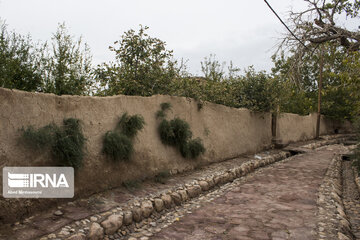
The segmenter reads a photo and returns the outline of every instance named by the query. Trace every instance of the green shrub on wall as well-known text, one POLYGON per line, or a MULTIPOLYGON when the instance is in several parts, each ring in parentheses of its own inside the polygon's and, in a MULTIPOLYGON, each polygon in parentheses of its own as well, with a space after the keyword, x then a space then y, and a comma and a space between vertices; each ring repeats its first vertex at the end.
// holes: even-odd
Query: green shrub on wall
POLYGON ((192 139, 190 140, 181 148, 180 149, 182 156, 186 158, 195 158, 201 154, 205 153, 205 147, 204 147, 200 138, 195 138, 197 139, 192 139))
POLYGON ((144 118, 140 115, 136 115, 130 116, 126 113, 124 113, 121 117, 117 126, 117 130, 121 132, 126 136, 130 138, 133 138, 137 133, 139 131, 143 129, 145 122, 144 123, 144 118))
POLYGON ((140 115, 136 115, 130 116, 125 112, 121 117, 114 131, 108 131, 105 135, 103 142, 103 153, 107 155, 110 158, 115 161, 124 160, 129 160, 133 151, 133 139, 139 131, 143 129, 145 123, 144 118, 140 115))
POLYGON ((37 149, 41 149, 50 147, 53 159, 54 159, 57 165, 64 166, 70 166, 76 169, 81 167, 84 154, 84 147, 86 139, 83 135, 80 122, 78 119, 70 118, 63 121, 64 124, 61 128, 54 124, 50 124, 36 130, 31 126, 27 127, 26 129, 22 128, 22 138, 26 144, 32 147, 37 149))
POLYGON ((166 116, 166 115, 165 111, 171 109, 171 107, 172 107, 170 103, 164 102, 166 103, 161 103, 160 106, 161 109, 157 111, 156 116, 158 119, 165 118, 166 116))
POLYGON ((52 153, 54 157, 60 165, 67 166, 71 166, 75 168, 81 167, 84 154, 85 137, 83 136, 79 120, 71 118, 64 120, 64 125, 62 129, 58 129, 58 131, 55 131, 55 141, 52 148, 52 153))
POLYGON ((159 126, 159 129, 161 140, 164 144, 175 146, 180 146, 187 142, 192 136, 192 132, 191 132, 189 124, 183 120, 179 118, 176 118, 170 121, 169 121, 165 119, 162 120, 159 126))
POLYGON ((195 139, 191 139, 192 137, 192 133, 189 124, 185 121, 177 117, 169 121, 165 119, 166 115, 166 111, 170 109, 171 105, 168 103, 163 103, 160 105, 161 109, 156 113, 156 117, 161 120, 158 129, 159 133, 162 143, 168 145, 177 147, 184 158, 197 158, 201 154, 205 152, 205 147, 204 147, 200 138, 195 139))
POLYGON ((29 146, 36 149, 42 149, 40 148, 51 146, 54 140, 54 132, 56 128, 57 127, 53 124, 49 124, 37 130, 35 130, 33 126, 28 126, 26 129, 24 128, 21 129, 22 133, 22 140, 29 146))
POLYGON ((130 138, 125 135, 124 134, 111 131, 108 131, 105 135, 103 145, 103 152, 112 159, 116 161, 119 160, 128 160, 130 157, 133 151, 133 145, 130 138))

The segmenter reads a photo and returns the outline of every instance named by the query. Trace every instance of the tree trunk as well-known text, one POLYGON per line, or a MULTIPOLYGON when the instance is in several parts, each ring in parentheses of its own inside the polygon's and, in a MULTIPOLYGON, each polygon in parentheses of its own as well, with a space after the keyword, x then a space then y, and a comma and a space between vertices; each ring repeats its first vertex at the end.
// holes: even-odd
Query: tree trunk
POLYGON ((321 46, 320 57, 320 64, 319 73, 318 90, 318 105, 316 130, 316 139, 318 139, 320 134, 320 129, 321 111, 321 93, 322 89, 323 73, 323 60, 324 48, 325 47, 321 46))

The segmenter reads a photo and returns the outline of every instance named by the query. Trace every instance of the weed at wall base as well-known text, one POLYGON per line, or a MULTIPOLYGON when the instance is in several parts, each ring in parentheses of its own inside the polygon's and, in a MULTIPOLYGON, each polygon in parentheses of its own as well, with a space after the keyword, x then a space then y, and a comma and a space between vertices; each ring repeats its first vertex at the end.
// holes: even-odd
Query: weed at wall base
POLYGON ((154 181, 158 183, 164 184, 168 181, 167 180, 170 176, 170 172, 166 170, 167 171, 162 171, 155 175, 154 177, 154 181))
POLYGON ((124 181, 122 184, 127 190, 131 192, 142 187, 141 186, 142 182, 139 180, 127 180, 129 181, 124 181))

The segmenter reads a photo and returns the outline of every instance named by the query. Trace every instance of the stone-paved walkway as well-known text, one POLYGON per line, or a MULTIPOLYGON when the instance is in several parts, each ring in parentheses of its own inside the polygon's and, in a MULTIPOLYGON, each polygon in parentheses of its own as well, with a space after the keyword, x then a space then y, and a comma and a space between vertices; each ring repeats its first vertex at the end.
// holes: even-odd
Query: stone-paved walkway
MULTIPOLYGON (((58 209, 51 209, 48 211, 40 213, 15 224, 15 226, 5 225, 0 225, 0 240, 16 239, 21 240, 28 240, 37 239, 42 236, 49 234, 72 222, 81 220, 96 214, 108 211, 130 201, 137 200, 142 197, 159 192, 168 190, 180 184, 184 184, 216 172, 220 172, 235 166, 239 166, 243 163, 252 159, 250 155, 236 158, 202 167, 202 168, 172 176, 166 180, 166 184, 160 184, 150 180, 142 182, 140 187, 128 189, 121 187, 105 192, 94 195, 87 199, 80 199, 61 206, 58 208, 65 213, 61 216, 54 216, 54 212, 58 209)), ((276 153, 280 150, 273 150, 269 152, 258 153, 257 155, 265 157, 272 153, 276 153)), ((315 141, 309 141, 310 143, 315 141)))
POLYGON ((236 239, 242 240, 253 239, 302 239, 306 240, 317 239, 317 192, 328 166, 336 151, 341 149, 340 145, 329 148, 324 148, 302 155, 294 156, 287 161, 278 163, 255 174, 244 183, 236 186, 222 196, 211 202, 206 203, 192 213, 185 216, 178 221, 154 235, 151 239, 236 239))
MULTIPOLYGON (((325 151, 312 149, 328 144, 335 144, 344 140, 341 136, 329 136, 329 139, 293 144, 284 150, 288 152, 295 151, 303 152, 305 156, 319 160, 315 163, 309 164, 305 162, 302 166, 293 167, 283 166, 282 172, 289 175, 270 174, 262 173, 274 168, 279 169, 277 164, 261 169, 223 185, 217 186, 208 192, 183 203, 179 206, 172 205, 171 209, 154 210, 150 218, 137 222, 133 211, 133 216, 135 223, 129 224, 124 221, 120 229, 113 235, 102 235, 99 239, 144 239, 150 237, 159 232, 174 222, 178 222, 178 219, 182 225, 184 215, 192 213, 193 209, 201 209, 204 204, 213 205, 224 198, 224 203, 219 205, 220 212, 227 213, 220 208, 227 208, 223 205, 235 200, 243 204, 234 205, 232 209, 240 207, 244 209, 241 213, 248 223, 254 222, 259 214, 262 220, 262 212, 257 214, 255 210, 259 207, 265 209, 264 213, 284 216, 283 222, 287 222, 287 214, 292 216, 291 211, 287 212, 286 202, 293 203, 297 199, 301 203, 299 208, 313 206, 305 200, 300 201, 301 197, 311 193, 309 197, 311 204, 316 190, 317 181, 320 181, 329 161, 326 157, 335 153, 334 149, 329 149, 325 151), (309 186, 292 186, 295 190, 289 193, 282 190, 290 187, 277 188, 282 186, 283 177, 292 180, 295 175, 301 173, 295 169, 304 167, 302 175, 308 172, 304 171, 309 167, 320 172, 312 171, 302 178, 310 180, 309 186), (257 202, 261 202, 261 196, 256 197, 256 193, 261 193, 265 196, 271 196, 282 191, 284 193, 274 207, 267 207, 271 201, 257 206, 257 202), (246 193, 241 190, 248 187, 248 198, 236 197, 236 189, 233 195, 229 197, 226 193, 231 192, 238 187, 242 185, 239 194, 246 193), (265 189, 260 189, 263 183, 269 184, 273 181, 272 186, 265 185, 265 189), (249 179, 256 182, 260 187, 250 183, 249 179), (268 187, 273 187, 271 191, 266 189, 268 187), (299 200, 296 194, 301 195, 299 200), (279 177, 277 181, 272 180, 279 177)), ((87 199, 81 199, 58 206, 58 209, 50 209, 46 212, 34 215, 24 220, 11 225, 0 225, 0 239, 43 239, 87 239, 90 225, 101 224, 111 213, 125 214, 145 199, 156 197, 161 193, 167 193, 174 187, 191 185, 195 179, 204 179, 210 176, 215 177, 214 173, 229 175, 227 171, 254 161, 254 157, 264 159, 261 161, 267 161, 270 155, 274 159, 286 153, 278 150, 274 150, 253 155, 240 157, 207 166, 191 171, 171 176, 165 184, 154 183, 151 179, 143 182, 140 189, 128 189, 120 188, 94 195, 87 199), (60 215, 55 214, 59 211, 60 215)), ((223 232, 227 233, 216 237, 229 239, 230 227, 237 225, 231 221, 243 222, 244 218, 235 219, 235 215, 229 220, 225 219, 227 226, 223 232)), ((286 236, 294 234, 286 227, 279 236, 285 232, 286 236)), ((278 226, 282 224, 270 218, 272 226, 278 226)), ((206 236, 195 237, 190 235, 189 239, 207 239, 206 236)), ((265 229, 266 221, 255 230, 265 229)), ((288 159, 291 161, 296 160, 300 156, 288 159)), ((237 212, 232 210, 230 216, 237 212)), ((296 217, 289 221, 297 221, 296 217)), ((176 236, 180 231, 174 231, 176 236)), ((215 213, 209 212, 212 217, 215 213)), ((162 239, 160 235, 155 236, 162 239)), ((183 239, 181 236, 176 239, 183 239)), ((307 223, 303 224, 308 227, 307 223)))

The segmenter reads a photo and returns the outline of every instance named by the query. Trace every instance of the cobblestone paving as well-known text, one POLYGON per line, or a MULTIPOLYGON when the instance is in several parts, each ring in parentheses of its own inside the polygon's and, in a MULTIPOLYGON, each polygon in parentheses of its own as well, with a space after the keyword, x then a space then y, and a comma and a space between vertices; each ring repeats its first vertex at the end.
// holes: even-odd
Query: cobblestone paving
POLYGON ((237 158, 214 164, 188 172, 171 176, 164 185, 155 183, 150 180, 143 182, 141 188, 129 191, 121 188, 95 195, 88 199, 82 199, 59 206, 57 211, 53 210, 33 216, 9 226, 0 226, 0 239, 53 239, 82 240, 89 239, 90 233, 94 232, 99 233, 98 237, 90 239, 131 239, 146 240, 153 236, 158 239, 313 239, 309 236, 316 235, 316 225, 312 214, 316 214, 316 198, 317 190, 331 157, 341 149, 340 145, 334 145, 327 147, 320 147, 327 144, 335 144, 343 139, 334 139, 330 136, 329 140, 307 142, 291 146, 283 152, 275 150, 237 158), (199 197, 193 196, 179 204, 174 197, 171 207, 166 206, 160 210, 151 208, 150 216, 144 213, 149 211, 141 208, 145 199, 156 205, 153 198, 159 197, 159 194, 171 193, 174 187, 185 186, 189 194, 196 188, 192 187, 194 180, 204 191, 199 197), (258 169, 254 173, 249 167, 273 159, 282 159, 290 152, 302 152, 304 155, 289 158, 282 162, 258 169), (111 220, 119 223, 114 232, 109 230, 105 223, 116 216, 122 216, 119 220, 111 220), (233 181, 229 169, 243 167, 238 178, 233 181), (208 179, 209 176, 214 179, 210 181, 217 186, 208 190, 201 179, 208 179), (200 224, 191 218, 194 212, 200 220, 202 215, 211 219, 202 219, 200 224), (142 214, 148 216, 141 220, 137 220, 140 205, 142 214), (302 160, 296 165, 282 165, 289 162, 297 161, 302 160), (184 221, 190 224, 193 230, 189 231, 184 221), (132 212, 132 216, 129 223, 128 211, 132 212), (170 235, 166 236, 166 231, 171 231, 170 235), (180 232, 176 227, 180 223, 180 232), (246 170, 245 175, 240 175, 246 170), (167 230, 174 227, 173 231, 167 230), (204 207, 210 208, 204 211, 204 207), (305 156, 306 160, 301 159, 305 156))
MULTIPOLYGON (((43 235, 51 233, 74 221, 78 221, 95 214, 107 211, 120 206, 124 203, 161 191, 164 191, 180 184, 189 182, 197 178, 208 175, 215 172, 220 172, 232 166, 236 166, 250 160, 248 156, 244 156, 217 163, 212 164, 199 169, 176 175, 167 180, 166 184, 161 184, 155 183, 151 180, 142 183, 140 188, 127 189, 123 187, 116 188, 106 192, 97 194, 92 196, 88 199, 80 199, 61 206, 61 210, 65 214, 62 216, 54 216, 54 212, 58 209, 52 209, 46 212, 38 214, 24 220, 24 221, 15 223, 14 227, 9 225, 0 226, 0 239, 8 240, 10 236, 14 239, 27 240, 35 239, 43 235)), ((265 156, 269 154, 265 152, 257 154, 260 156, 265 156)), ((278 152, 280 151, 274 150, 270 152, 278 152)))
POLYGON ((350 220, 352 233, 355 235, 356 239, 360 239, 360 204, 359 200, 360 200, 359 192, 355 183, 354 180, 353 170, 352 170, 350 161, 344 161, 343 164, 343 169, 342 173, 343 177, 343 202, 345 207, 346 213, 350 220))
POLYGON ((246 239, 304 239, 309 240, 318 238, 316 226, 317 222, 317 192, 328 166, 338 147, 332 145, 332 149, 323 148, 313 152, 292 157, 289 161, 278 163, 253 175, 244 184, 239 184, 213 201, 204 204, 197 209, 156 234, 149 239, 246 239))

